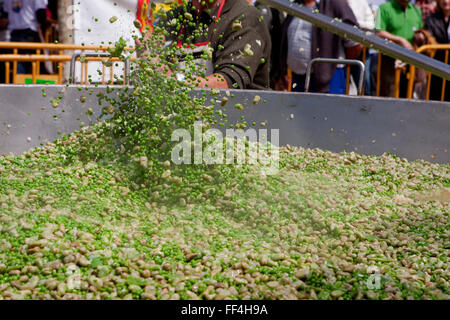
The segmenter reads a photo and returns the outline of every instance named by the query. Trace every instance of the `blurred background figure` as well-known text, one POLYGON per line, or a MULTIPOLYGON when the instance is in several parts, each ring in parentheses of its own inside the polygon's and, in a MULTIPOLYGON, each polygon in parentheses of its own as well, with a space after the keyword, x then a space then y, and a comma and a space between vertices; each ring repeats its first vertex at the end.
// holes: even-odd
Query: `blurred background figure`
MULTIPOLYGON (((410 0, 390 0, 381 5, 378 10, 375 23, 376 34, 381 37, 400 45, 409 50, 413 50, 412 41, 415 32, 423 27, 422 18, 422 13, 418 7, 410 3, 410 0)), ((388 56, 384 55, 381 64, 381 71, 380 96, 395 97, 395 59, 388 56)), ((406 75, 402 74, 400 81, 400 97, 406 97, 407 89, 407 82, 406 75)))
MULTIPOLYGON (((366 31, 373 32, 375 27, 375 23, 374 14, 367 0, 348 0, 348 3, 354 14, 356 18, 360 28, 366 31)), ((372 86, 370 74, 372 56, 376 51, 372 54, 368 51, 366 52, 365 67, 366 67, 365 71, 364 92, 368 94, 365 95, 371 95, 371 90, 372 86)), ((355 83, 358 84, 360 76, 359 68, 355 66, 352 66, 351 71, 352 76, 355 83)), ((358 59, 362 61, 363 57, 362 52, 358 59)))
MULTIPOLYGON (((289 68, 292 72, 291 91, 303 92, 305 88, 306 69, 308 64, 312 59, 320 57, 325 58, 346 58, 353 59, 357 58, 360 54, 362 46, 350 40, 341 38, 336 35, 315 27, 310 23, 292 16, 288 16, 283 23, 280 58, 277 65, 273 67, 280 69, 280 75, 278 83, 280 88, 287 89, 288 85, 285 80, 289 68)), ((317 64, 311 77, 310 92, 332 93, 339 94, 345 93, 346 82, 345 67, 332 64, 317 64)), ((333 18, 339 18, 345 23, 353 25, 357 25, 357 20, 346 0, 321 0, 319 3, 314 0, 295 0, 296 3, 304 6, 312 11, 317 9, 321 13, 333 18)))
MULTIPOLYGON (((376 94, 376 88, 378 60, 378 52, 373 49, 368 49, 366 60, 366 69, 364 85, 364 94, 369 96, 373 95, 374 97, 376 94)), ((367 0, 368 4, 372 11, 373 15, 375 19, 379 6, 386 2, 386 0, 367 0)))
MULTIPOLYGON (((47 19, 47 10, 48 0, 4 0, 3 9, 8 20, 8 29, 10 33, 10 41, 15 42, 41 42, 43 30, 45 30, 47 19)), ((17 73, 30 73, 31 65, 30 63, 18 63, 18 68, 17 73)), ((24 50, 20 50, 19 54, 32 54, 34 51, 24 50)))
POLYGON ((434 0, 415 0, 414 4, 421 10, 422 14, 423 23, 425 23, 425 21, 428 17, 430 15, 434 13, 436 9, 436 1, 434 0))
POLYGON ((370 6, 367 0, 348 0, 348 3, 354 14, 361 29, 366 30, 373 31, 375 26, 374 15, 370 6))
POLYGON ((279 69, 273 67, 279 59, 280 51, 281 40, 282 24, 286 17, 286 13, 270 7, 263 5, 257 0, 246 0, 252 4, 261 11, 263 17, 263 21, 266 25, 269 31, 272 43, 271 56, 270 62, 271 66, 270 71, 270 87, 276 90, 276 80, 280 77, 279 73, 279 69))
POLYGON ((9 33, 7 29, 8 25, 8 20, 6 12, 3 9, 3 4, 4 0, 0 0, 0 41, 9 41, 9 33))
POLYGON ((387 1, 385 0, 367 0, 367 1, 369 5, 372 10, 372 12, 374 15, 375 16, 379 6, 387 1))
MULTIPOLYGON (((416 68, 415 71, 414 85, 413 98, 416 99, 426 99, 427 83, 428 72, 424 70, 416 68)), ((412 44, 415 51, 422 46, 427 45, 433 45, 438 44, 436 40, 427 29, 418 29, 414 34, 412 44)), ((422 53, 434 58, 435 50, 429 50, 422 53)), ((405 64, 405 71, 407 68, 405 64)))
MULTIPOLYGON (((450 44, 450 0, 437 0, 437 8, 435 13, 430 15, 426 20, 425 27, 432 35, 438 43, 445 44, 450 44)), ((441 100, 442 87, 443 79, 432 75, 431 80, 431 85, 430 100, 441 100)), ((450 82, 446 81, 444 101, 450 101, 450 82)), ((445 51, 441 50, 436 52, 434 58, 443 62, 445 61, 445 51)))

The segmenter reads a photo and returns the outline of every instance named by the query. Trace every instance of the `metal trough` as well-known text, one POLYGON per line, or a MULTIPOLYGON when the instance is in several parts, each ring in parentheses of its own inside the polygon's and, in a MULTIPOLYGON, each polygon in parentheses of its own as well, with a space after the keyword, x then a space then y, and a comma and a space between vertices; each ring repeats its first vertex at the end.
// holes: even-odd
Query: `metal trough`
MULTIPOLYGON (((266 123, 264 129, 279 129, 280 144, 324 149, 336 152, 351 151, 368 155, 380 155, 387 152, 412 160, 422 159, 427 161, 441 163, 450 163, 450 103, 411 100, 298 93, 288 93, 265 91, 249 91, 229 90, 234 96, 224 107, 230 123, 237 123, 243 114, 248 123, 256 122, 256 129, 261 128, 261 121, 266 123), (252 102, 255 95, 261 96, 261 102, 254 106, 252 102), (235 103, 242 103, 244 107, 243 111, 234 108, 235 103)), ((98 105, 97 93, 105 91, 105 87, 84 87, 80 92, 77 86, 10 86, 2 85, 0 89, 0 154, 14 153, 18 154, 60 137, 62 133, 71 133, 81 126, 96 123, 95 115, 99 115, 103 106, 98 105), (63 97, 57 108, 52 108, 50 100, 59 96, 63 97), (87 116, 86 111, 92 107, 94 116, 87 116), (83 104, 79 99, 83 96, 87 98, 83 104), (43 87, 47 96, 43 97, 43 87)), ((226 92, 222 91, 220 95, 213 97, 220 101, 226 92)), ((117 94, 118 89, 108 96, 117 94)))

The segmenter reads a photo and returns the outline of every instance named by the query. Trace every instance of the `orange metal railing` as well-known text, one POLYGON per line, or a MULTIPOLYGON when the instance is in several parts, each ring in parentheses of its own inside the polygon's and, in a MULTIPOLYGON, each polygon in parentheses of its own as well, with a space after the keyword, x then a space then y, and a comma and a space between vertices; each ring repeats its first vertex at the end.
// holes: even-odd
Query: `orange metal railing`
MULTIPOLYGON (((14 42, 0 42, 0 48, 12 50, 12 54, 4 54, 0 55, 0 62, 5 62, 5 75, 6 83, 24 83, 26 78, 32 77, 32 83, 36 83, 36 79, 52 80, 59 84, 63 83, 63 74, 64 64, 71 61, 72 55, 65 54, 68 50, 72 53, 75 51, 81 51, 81 57, 86 51, 101 52, 105 52, 112 46, 90 45, 60 44, 50 43, 36 43, 14 42), (57 71, 53 74, 41 74, 40 69, 40 62, 47 62, 45 61, 55 62, 57 71), (32 74, 17 74, 17 62, 31 62, 32 66, 32 74), (35 50, 37 54, 19 54, 19 50, 35 50), (52 52, 48 55, 43 55, 44 49, 52 52), (10 75, 12 73, 12 82, 10 75)), ((101 58, 90 57, 89 59, 84 59, 82 63, 81 72, 81 84, 88 84, 88 62, 93 61, 101 61, 101 58)), ((105 74, 106 68, 102 64, 102 84, 106 84, 105 74)), ((113 82, 114 64, 108 69, 110 69, 111 78, 110 81, 113 82)), ((116 62, 122 61, 120 59, 116 58, 110 60, 116 62)), ((129 48, 124 49, 129 51, 129 48)))
MULTIPOLYGON (((31 76, 33 85, 35 84, 38 77, 45 80, 53 80, 60 85, 63 81, 63 62, 70 62, 73 56, 67 55, 21 55, 8 54, 4 55, 0 55, 0 62, 5 62, 5 83, 10 85, 11 81, 10 77, 11 65, 10 65, 12 61, 15 65, 18 62, 32 62, 32 74, 18 74, 13 72, 13 83, 23 83, 25 78, 31 76), (57 62, 58 66, 58 73, 54 75, 39 74, 38 69, 39 63, 45 61, 57 62)), ((92 57, 82 62, 80 82, 82 84, 88 84, 88 62, 93 61, 102 61, 102 57, 92 57)), ((108 83, 114 83, 114 65, 109 66, 110 72, 110 79, 108 83)), ((106 68, 103 64, 102 67, 102 84, 106 84, 105 74, 106 68)), ((116 62, 120 62, 120 58, 113 58, 109 61, 116 62)), ((126 76, 124 72, 124 82, 126 76)))
MULTIPOLYGON (((438 51, 445 51, 444 63, 447 64, 449 63, 449 58, 450 44, 441 44, 437 45, 425 45, 415 50, 420 53, 425 53, 428 55, 434 55, 438 51)), ((408 77, 408 85, 407 98, 412 98, 413 96, 416 68, 415 66, 411 65, 408 77)), ((426 100, 429 100, 430 96, 431 84, 431 73, 428 73, 427 79, 426 100)), ((441 101, 444 101, 445 97, 446 87, 446 80, 442 79, 441 101)))
MULTIPOLYGON (((431 57, 435 56, 436 51, 440 50, 445 51, 445 56, 444 63, 449 64, 449 58, 450 44, 439 44, 437 45, 425 45, 417 49, 416 52, 426 54, 431 57)), ((407 78, 408 82, 406 98, 412 99, 414 92, 416 71, 416 67, 412 65, 409 65, 409 70, 407 73, 407 78)), ((405 71, 403 68, 396 68, 394 76, 395 78, 395 86, 394 97, 399 99, 400 93, 400 83, 401 73, 405 71)), ((379 53, 378 56, 377 82, 376 87, 376 96, 380 96, 381 70, 381 63, 383 54, 379 53)), ((427 78, 427 82, 426 95, 425 100, 430 100, 431 80, 431 73, 428 73, 427 78)), ((446 80, 442 79, 441 101, 444 101, 445 97, 446 87, 446 80)))
MULTIPOLYGON (((444 63, 449 64, 450 44, 440 44, 438 45, 426 45, 417 49, 417 53, 424 53, 432 57, 433 57, 437 50, 441 50, 445 51, 445 56, 444 63)), ((408 85, 406 98, 412 99, 414 91, 415 78, 416 66, 410 65, 407 74, 408 85)), ((394 98, 400 98, 400 90, 401 74, 407 70, 405 66, 402 68, 396 68, 394 75, 394 98)), ((381 89, 381 70, 383 55, 384 54, 378 53, 378 58, 376 78, 376 96, 379 97, 381 89)), ((430 100, 431 80, 431 75, 429 72, 427 76, 426 100, 430 100)), ((347 75, 346 80, 346 94, 349 94, 350 74, 350 66, 346 66, 347 75)), ((442 88, 440 101, 444 101, 445 97, 447 83, 445 79, 442 79, 442 88)), ((364 46, 362 53, 362 62, 365 63, 367 55, 368 48, 364 46)), ((291 81, 291 70, 288 70, 288 77, 291 81)), ((288 91, 291 91, 291 84, 290 82, 288 91)), ((363 96, 364 94, 364 88, 363 90, 363 96)))

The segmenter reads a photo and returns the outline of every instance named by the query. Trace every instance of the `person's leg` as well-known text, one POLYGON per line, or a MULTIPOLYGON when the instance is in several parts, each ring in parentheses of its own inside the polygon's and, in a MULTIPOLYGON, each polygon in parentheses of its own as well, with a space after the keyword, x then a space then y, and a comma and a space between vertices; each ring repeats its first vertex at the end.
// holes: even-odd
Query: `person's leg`
MULTIPOLYGON (((304 75, 300 75, 292 72, 292 79, 291 92, 305 92, 306 82, 306 74, 304 75)), ((312 74, 310 79, 309 92, 316 92, 314 74, 312 74)))
POLYGON ((345 94, 346 92, 346 72, 345 68, 337 68, 330 82, 329 87, 329 93, 332 94, 345 94))
POLYGON ((364 83, 364 95, 369 96, 373 95, 372 94, 371 72, 372 57, 375 56, 372 54, 368 54, 365 63, 364 83))
MULTIPOLYGON (((11 32, 11 36, 10 41, 13 42, 26 42, 26 37, 23 30, 14 30, 11 32)), ((25 74, 27 71, 29 63, 22 62, 18 62, 17 65, 17 74, 25 74)), ((19 50, 18 54, 22 54, 26 53, 22 50, 19 50)))
POLYGON ((291 91, 292 92, 304 92, 304 82, 301 75, 292 72, 291 91))
POLYGON ((304 92, 305 90, 305 80, 306 76, 304 75, 297 74, 293 72, 292 73, 292 77, 291 92, 304 92))
MULTIPOLYGON (((14 30, 11 34, 11 41, 14 42, 40 42, 40 40, 37 32, 35 32, 29 29, 25 29, 27 30, 14 30)), ((31 73, 31 63, 23 62, 19 62, 17 68, 17 73, 20 74, 31 73)), ((34 54, 36 50, 19 50, 19 54, 34 54)))
MULTIPOLYGON (((351 75, 356 86, 358 86, 360 78, 360 70, 359 66, 352 65, 350 69, 351 69, 351 75)), ((370 55, 367 55, 366 60, 365 66, 367 69, 367 63, 368 59, 370 62, 370 55)), ((361 53, 357 60, 361 61, 362 63, 363 55, 362 53, 361 53)), ((366 79, 365 74, 363 75, 364 79, 364 83, 366 83, 366 79)), ((364 86, 364 91, 366 91, 365 87, 364 86)))
MULTIPOLYGON (((6 82, 5 73, 5 64, 4 62, 0 62, 0 83, 4 83, 6 82)), ((0 49, 0 54, 7 54, 11 52, 7 49, 0 49)))
POLYGON ((376 96, 377 94, 376 90, 377 86, 377 82, 378 62, 378 53, 376 53, 372 55, 371 59, 370 72, 370 76, 371 96, 376 96))
POLYGON ((380 96, 387 97, 394 97, 395 89, 395 61, 393 58, 383 55, 381 63, 380 88, 380 96))

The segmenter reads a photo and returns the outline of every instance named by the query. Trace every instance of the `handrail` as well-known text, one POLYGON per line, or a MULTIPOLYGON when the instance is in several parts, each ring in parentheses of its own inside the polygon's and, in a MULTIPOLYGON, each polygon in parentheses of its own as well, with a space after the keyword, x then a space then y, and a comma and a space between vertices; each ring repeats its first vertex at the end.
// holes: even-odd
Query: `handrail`
POLYGON ((314 64, 321 63, 342 64, 359 66, 360 70, 360 74, 358 86, 358 95, 362 95, 363 93, 364 74, 365 70, 365 66, 362 62, 358 60, 342 59, 332 59, 320 58, 316 58, 311 60, 308 64, 306 73, 305 86, 305 92, 309 91, 310 82, 312 67, 314 64))
POLYGON ((396 44, 390 42, 369 32, 365 32, 354 26, 344 23, 320 13, 311 12, 310 10, 288 0, 260 0, 260 2, 286 12, 290 15, 298 17, 311 23, 316 26, 345 38, 352 40, 379 51, 387 55, 400 60, 448 80, 450 80, 450 66, 436 60, 432 59, 414 51, 406 49, 396 44))
POLYGON ((429 44, 419 47, 416 51, 416 52, 421 53, 428 50, 442 50, 440 49, 446 50, 450 50, 450 44, 429 44))

